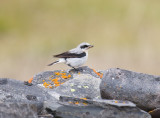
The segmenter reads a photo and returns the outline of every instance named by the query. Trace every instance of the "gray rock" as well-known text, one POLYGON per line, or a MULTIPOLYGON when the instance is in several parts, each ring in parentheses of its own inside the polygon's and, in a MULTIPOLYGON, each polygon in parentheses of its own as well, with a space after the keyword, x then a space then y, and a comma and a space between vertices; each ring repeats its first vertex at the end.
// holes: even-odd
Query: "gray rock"
POLYGON ((60 82, 65 82, 73 78, 73 74, 71 73, 66 72, 68 71, 55 70, 57 71, 47 71, 36 74, 33 78, 32 84, 36 85, 39 84, 43 84, 45 82, 50 83, 53 87, 54 83, 52 81, 52 79, 58 78, 60 82), (71 75, 72 76, 65 79, 62 78, 62 74, 67 74, 65 76, 71 75))
POLYGON ((0 118, 38 118, 37 111, 38 113, 38 110, 36 104, 27 103, 26 101, 26 103, 22 102, 0 102, 0 118))
MULTIPOLYGON (((100 91, 99 86, 101 81, 100 79, 95 77, 88 74, 82 74, 78 75, 74 78, 73 79, 66 82, 60 86, 59 86, 52 91, 59 93, 62 97, 62 95, 82 98, 87 98, 91 99, 96 98, 100 98, 100 91)), ((51 93, 53 92, 48 92, 53 95, 55 95, 51 93)))
MULTIPOLYGON (((48 83, 51 83, 52 84, 51 80, 57 78, 58 78, 60 82, 65 82, 71 79, 72 79, 79 74, 89 74, 97 78, 101 78, 93 71, 94 70, 86 66, 84 66, 76 69, 79 71, 77 71, 73 69, 65 71, 63 70, 47 71, 36 74, 33 78, 32 84, 40 84, 44 83, 44 81, 48 83), (68 78, 63 78, 63 75, 67 77, 68 78), (70 77, 67 76, 69 75, 70 77)), ((103 73, 103 71, 100 72, 103 73)))
POLYGON ((34 86, 27 86, 21 81, 11 79, 1 78, 0 81, 0 116, 5 116, 1 118, 14 118, 14 117, 18 118, 22 118, 21 115, 24 118, 28 118, 28 116, 33 117, 31 118, 36 118, 38 113, 40 113, 43 106, 43 101, 50 97, 49 94, 42 90, 38 87, 33 85, 34 86))
POLYGON ((32 83, 40 87, 54 97, 55 97, 55 94, 63 95, 65 95, 75 97, 84 97, 92 99, 95 98, 100 98, 100 92, 99 85, 101 80, 99 76, 91 69, 87 67, 80 67, 82 68, 78 68, 78 72, 74 70, 64 71, 48 71, 40 73, 34 76, 33 82, 32 83), (64 78, 65 77, 67 78, 64 78))
POLYGON ((8 101, 10 102, 15 101, 19 102, 23 101, 28 102, 38 102, 42 103, 45 99, 48 99, 46 98, 50 96, 44 91, 38 87, 33 85, 34 86, 30 86, 24 85, 25 84, 21 81, 16 80, 12 79, 0 78, 0 101, 8 101))
POLYGON ((136 107, 135 106, 133 103, 126 101, 116 101, 115 103, 115 100, 101 100, 95 99, 97 100, 91 100, 87 99, 87 100, 77 98, 61 96, 59 102, 59 104, 57 104, 57 102, 50 100, 46 101, 44 106, 46 107, 47 111, 54 115, 55 117, 70 118, 151 118, 151 116, 147 113, 143 111, 142 111, 136 107), (54 104, 56 103, 57 105, 54 104))
MULTIPOLYGON (((101 82, 101 86, 105 85, 104 79, 102 83, 101 76, 106 71, 97 72, 87 67, 80 67, 77 71, 73 70, 63 71, 59 70, 42 72, 34 76, 33 79, 32 84, 26 82, 27 85, 20 81, 10 79, 0 78, 0 117, 15 118, 22 118, 20 117, 27 118, 56 118, 60 117, 65 118, 110 118, 151 118, 149 114, 143 111, 138 108, 132 103, 128 101, 116 100, 105 100, 101 99, 100 89, 99 86, 101 82)), ((112 81, 118 79, 113 76, 112 75, 112 81)), ((106 84, 113 85, 113 82, 106 84)), ((103 94, 102 90, 106 90, 101 88, 101 93, 103 94)), ((131 84, 130 87, 134 87, 131 84)), ((127 89, 132 92, 131 89, 127 89)), ((127 92, 124 89, 123 92, 127 92)), ((127 73, 127 78, 129 75, 127 73)), ((107 77, 107 74, 104 76, 107 77)), ((123 75, 122 78, 126 74, 123 75)), ((142 78, 144 77, 142 74, 142 78)), ((158 78, 155 79, 158 80, 158 78)), ((128 99, 123 99, 126 100, 128 99)))
POLYGON ((104 99, 109 99, 126 100, 131 101, 137 105, 140 108, 147 111, 152 110, 156 108, 160 107, 160 76, 156 76, 145 74, 129 71, 121 69, 118 69, 114 68, 116 69, 111 69, 107 70, 103 77, 100 85, 101 97, 104 99))

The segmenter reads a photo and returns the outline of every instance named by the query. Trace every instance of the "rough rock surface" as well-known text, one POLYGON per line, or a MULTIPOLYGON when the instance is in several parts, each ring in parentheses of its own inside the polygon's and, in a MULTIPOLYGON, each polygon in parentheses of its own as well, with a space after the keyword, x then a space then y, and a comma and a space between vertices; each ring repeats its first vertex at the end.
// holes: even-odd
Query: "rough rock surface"
POLYGON ((44 91, 36 86, 32 85, 34 86, 29 86, 23 85, 25 84, 21 81, 16 80, 12 79, 1 78, 0 81, 0 101, 9 102, 15 101, 19 102, 23 101, 21 102, 36 102, 43 103, 43 101, 47 99, 49 96, 49 94, 44 91))
POLYGON ((1 100, 0 105, 0 118, 38 118, 38 109, 40 112, 39 108, 35 103, 19 102, 5 102, 7 101, 3 102, 1 100))
POLYGON ((147 111, 155 109, 160 107, 160 76, 156 76, 145 74, 139 73, 121 69, 113 68, 115 69, 111 69, 107 70, 102 79, 102 81, 100 85, 101 97, 105 99, 109 99, 126 100, 132 101, 134 103, 140 108, 147 111))
MULTIPOLYGON (((78 71, 76 71, 73 69, 65 71, 63 70, 47 71, 36 74, 33 78, 32 84, 42 84, 44 81, 45 79, 45 82, 50 82, 50 80, 55 78, 59 78, 60 81, 65 82, 76 77, 77 75, 82 74, 91 74, 89 75, 93 76, 97 78, 100 78, 94 70, 86 66, 78 68, 78 71)), ((100 72, 103 73, 103 71, 100 72)))
POLYGON ((91 69, 87 67, 83 67, 79 68, 78 72, 73 70, 69 71, 48 71, 40 73, 34 76, 33 81, 32 83, 35 85, 39 86, 39 87, 44 89, 44 86, 46 89, 44 90, 50 94, 50 95, 54 96, 55 94, 64 95, 75 97, 83 97, 92 99, 95 98, 100 98, 100 91, 99 87, 101 80, 100 76, 97 75, 97 71, 96 73, 91 69))
POLYGON ((87 118, 126 118, 130 117, 131 118, 152 118, 148 113, 143 111, 136 107, 136 105, 128 101, 110 100, 105 100, 101 99, 99 86, 101 82, 101 78, 103 77, 105 71, 97 72, 94 70, 87 67, 82 67, 77 71, 73 70, 63 71, 59 70, 53 71, 46 71, 35 75, 31 84, 31 81, 25 82, 25 86, 23 82, 11 79, 6 79, 4 78, 0 79, 0 117, 15 118, 22 118, 20 117, 27 118, 82 118, 80 117, 87 118))
POLYGON ((77 77, 71 80, 66 82, 60 86, 56 88, 55 88, 54 92, 56 92, 60 94, 61 95, 76 97, 83 98, 93 99, 94 98, 100 98, 100 91, 99 86, 101 81, 100 79, 95 77, 88 74, 82 74, 77 76, 75 76, 77 77))
POLYGON ((106 100, 86 100, 77 98, 67 97, 62 96, 60 97, 59 106, 55 107, 55 102, 53 101, 46 101, 45 106, 50 113, 54 114, 54 116, 62 118, 151 118, 151 116, 147 113, 143 111, 142 111, 136 107, 135 106, 133 103, 125 101, 106 100))
POLYGON ((37 114, 38 113, 40 112, 42 107, 43 107, 43 101, 49 98, 49 94, 44 91, 43 91, 37 87, 33 85, 34 86, 27 86, 21 81, 11 79, 1 78, 0 81, 0 117, 3 118, 22 118, 23 115, 23 118, 30 116, 31 117, 32 115, 32 118, 36 118, 38 117, 37 114), (9 117, 10 116, 12 117, 9 117))

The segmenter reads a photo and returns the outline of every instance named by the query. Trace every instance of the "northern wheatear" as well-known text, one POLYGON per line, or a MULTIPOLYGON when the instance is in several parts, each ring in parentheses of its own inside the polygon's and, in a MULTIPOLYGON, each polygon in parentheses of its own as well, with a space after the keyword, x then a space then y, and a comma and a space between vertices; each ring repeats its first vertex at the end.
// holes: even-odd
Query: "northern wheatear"
POLYGON ((58 61, 53 62, 47 66, 50 66, 54 64, 60 63, 64 63, 71 67, 75 69, 76 67, 80 67, 82 65, 87 61, 88 57, 88 49, 92 48, 94 46, 89 44, 89 43, 85 43, 85 42, 80 44, 75 48, 60 54, 56 55, 53 56, 60 59, 56 60, 58 61))

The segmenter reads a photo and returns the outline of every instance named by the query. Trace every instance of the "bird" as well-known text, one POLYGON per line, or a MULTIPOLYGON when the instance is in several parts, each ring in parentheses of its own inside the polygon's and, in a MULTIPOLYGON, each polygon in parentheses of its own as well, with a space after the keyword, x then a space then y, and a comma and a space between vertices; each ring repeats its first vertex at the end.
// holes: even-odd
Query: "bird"
POLYGON ((70 67, 76 70, 76 68, 80 67, 81 66, 87 61, 88 57, 88 49, 92 48, 93 47, 95 46, 89 44, 89 43, 84 42, 80 44, 75 48, 70 50, 56 55, 52 55, 54 56, 52 57, 59 58, 58 60, 47 65, 49 66, 60 63, 64 63, 70 67))

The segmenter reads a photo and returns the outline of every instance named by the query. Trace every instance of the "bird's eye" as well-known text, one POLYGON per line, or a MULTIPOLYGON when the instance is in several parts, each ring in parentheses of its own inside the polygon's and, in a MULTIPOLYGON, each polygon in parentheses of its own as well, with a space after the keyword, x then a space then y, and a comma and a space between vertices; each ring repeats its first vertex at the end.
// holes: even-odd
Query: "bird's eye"
POLYGON ((88 45, 83 45, 79 48, 83 49, 88 47, 88 45))

